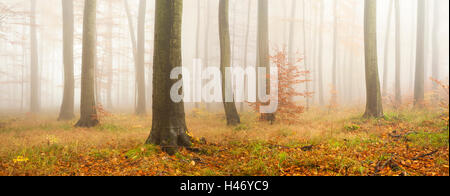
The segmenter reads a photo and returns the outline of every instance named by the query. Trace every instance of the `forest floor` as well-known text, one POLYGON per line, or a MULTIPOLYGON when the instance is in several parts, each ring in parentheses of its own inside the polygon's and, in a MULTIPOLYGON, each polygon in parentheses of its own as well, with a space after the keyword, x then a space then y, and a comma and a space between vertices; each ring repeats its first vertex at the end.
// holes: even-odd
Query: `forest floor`
POLYGON ((72 127, 75 122, 56 122, 53 117, 13 116, 0 117, 0 176, 19 175, 71 175, 82 176, 101 175, 196 176, 234 176, 238 175, 265 176, 314 176, 318 175, 333 176, 371 176, 375 175, 402 176, 449 176, 449 142, 448 111, 424 110, 416 111, 405 109, 400 111, 388 110, 384 119, 361 119, 361 109, 342 109, 342 111, 328 113, 319 109, 314 109, 302 115, 298 123, 290 124, 278 122, 273 125, 258 121, 257 114, 247 113, 242 115, 242 124, 236 127, 227 127, 223 115, 209 113, 199 110, 187 114, 187 121, 190 132, 196 139, 195 145, 196 153, 182 148, 174 157, 164 153, 156 146, 143 144, 149 134, 151 127, 151 117, 138 117, 130 115, 113 115, 102 117, 100 126, 88 129, 72 127))

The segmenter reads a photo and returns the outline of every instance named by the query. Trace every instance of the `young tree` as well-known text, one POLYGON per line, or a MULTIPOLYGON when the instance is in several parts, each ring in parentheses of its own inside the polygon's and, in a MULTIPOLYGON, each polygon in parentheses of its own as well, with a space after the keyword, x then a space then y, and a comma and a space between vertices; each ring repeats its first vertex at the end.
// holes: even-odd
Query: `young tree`
POLYGON ((170 74, 173 69, 182 65, 181 44, 182 11, 183 7, 183 0, 156 0, 155 30, 153 82, 153 118, 152 129, 149 137, 146 142, 161 146, 162 150, 172 155, 177 151, 178 147, 184 147, 191 146, 190 138, 187 133, 187 128, 185 120, 184 102, 182 100, 177 103, 172 101, 170 95, 170 88, 178 81, 174 80, 170 80, 170 74))
POLYGON ((416 64, 415 77, 414 100, 414 105, 420 108, 423 104, 424 98, 424 85, 425 57, 424 59, 425 51, 425 37, 424 33, 425 29, 425 0, 418 0, 417 23, 417 35, 416 64))
MULTIPOLYGON (((245 38, 244 47, 243 68, 246 69, 248 65, 248 49, 250 30, 250 25, 251 19, 250 21, 251 16, 252 0, 248 0, 248 4, 247 9, 248 9, 247 14, 247 22, 246 27, 245 38)), ((244 81, 245 89, 244 87, 246 93, 247 91, 247 87, 248 79, 245 75, 244 81)), ((240 112, 243 112, 244 110, 244 102, 241 102, 240 107, 240 112)))
POLYGON ((381 96, 379 76, 378 70, 377 47, 377 43, 376 12, 377 0, 365 0, 364 22, 365 56, 365 64, 366 86, 366 111, 363 117, 372 117, 379 118, 383 117, 383 110, 381 96))
POLYGON ((75 117, 74 112, 74 66, 73 53, 74 23, 73 4, 73 0, 62 0, 63 18, 63 53, 64 75, 64 90, 63 99, 58 120, 70 120, 75 117))
POLYGON ((384 47, 384 63, 383 76, 383 80, 382 95, 385 96, 387 95, 388 81, 388 73, 389 68, 388 64, 389 60, 389 43, 391 31, 392 11, 393 13, 394 0, 390 0, 389 9, 387 18, 386 37, 384 47))
MULTIPOLYGON (((269 33, 268 14, 269 10, 268 9, 268 0, 258 0, 258 13, 257 36, 257 58, 256 62, 257 67, 261 67, 266 68, 266 73, 270 73, 270 66, 269 43, 269 33)), ((271 122, 275 121, 275 113, 266 114, 262 113, 261 116, 261 120, 269 121, 271 122)), ((270 94, 270 78, 266 76, 266 90, 267 94, 270 94)))
POLYGON ((319 103, 322 107, 324 105, 323 78, 323 42, 324 24, 323 26, 324 20, 325 8, 323 0, 321 0, 320 3, 320 25, 319 30, 320 35, 318 46, 318 70, 317 72, 318 76, 317 81, 318 79, 318 87, 319 103))
POLYGON ((75 126, 78 127, 91 127, 96 126, 99 122, 97 114, 95 99, 95 93, 94 84, 95 80, 94 76, 95 72, 96 48, 96 14, 97 0, 85 0, 84 14, 83 23, 83 38, 82 61, 81 91, 81 101, 80 110, 81 114, 80 119, 75 126))
POLYGON ((145 22, 146 4, 146 0, 140 0, 139 10, 138 23, 138 33, 137 50, 136 59, 137 57, 136 66, 136 77, 137 91, 138 95, 137 100, 136 115, 146 115, 146 99, 145 76, 145 22))
POLYGON ((30 51, 30 112, 33 113, 37 113, 40 111, 39 90, 39 72, 37 44, 36 21, 36 0, 31 0, 30 21, 30 46, 31 44, 30 51))
POLYGON ((229 7, 229 0, 219 0, 219 30, 220 42, 221 56, 220 60, 221 64, 220 63, 222 82, 222 95, 225 112, 228 125, 236 125, 240 123, 240 119, 235 105, 234 98, 232 102, 227 102, 226 98, 226 94, 233 94, 232 89, 231 81, 226 81, 226 69, 230 67, 230 56, 231 48, 230 44, 229 25, 228 17, 229 7))
MULTIPOLYGON (((432 78, 436 80, 440 80, 439 73, 440 75, 439 62, 439 35, 440 25, 441 27, 440 20, 440 1, 438 0, 434 0, 434 9, 433 13, 434 13, 433 19, 432 44, 432 56, 433 54, 432 61, 432 78)), ((440 86, 434 82, 433 83, 433 90, 438 90, 436 89, 440 86)))
POLYGON ((396 16, 395 25, 395 37, 396 41, 395 46, 395 53, 396 57, 395 62, 396 60, 395 85, 395 102, 397 106, 401 104, 401 53, 401 39, 400 18, 400 4, 399 0, 395 0, 395 18, 396 16))

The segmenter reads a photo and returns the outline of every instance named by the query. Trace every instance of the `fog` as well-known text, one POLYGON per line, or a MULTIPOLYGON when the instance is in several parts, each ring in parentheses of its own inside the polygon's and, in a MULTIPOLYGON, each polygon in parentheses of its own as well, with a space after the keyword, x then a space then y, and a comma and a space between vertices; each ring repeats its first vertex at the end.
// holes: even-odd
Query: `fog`
MULTIPOLYGON (((324 104, 328 104, 332 93, 334 32, 336 32, 336 80, 336 92, 339 104, 345 106, 361 106, 365 104, 364 28, 364 0, 337 0, 337 14, 333 14, 335 0, 269 0, 269 39, 271 55, 278 48, 288 47, 291 22, 293 27, 292 46, 295 54, 305 59, 298 65, 300 69, 310 71, 308 91, 313 92, 310 101, 311 106, 320 106, 318 94, 318 65, 322 59, 324 104), (319 45, 321 37, 323 42, 321 55, 319 57, 319 45), (320 16, 323 11, 323 22, 321 27, 320 16), (292 10, 293 1, 297 4, 292 10)), ((133 112, 136 104, 136 91, 135 68, 129 27, 124 0, 97 0, 97 35, 96 98, 107 110, 121 112, 133 112), (112 41, 112 47, 108 49, 108 40, 112 41)), ((30 105, 30 0, 0 0, 0 113, 15 112, 29 112, 30 105)), ((36 23, 38 60, 39 102, 41 110, 47 112, 57 112, 61 106, 64 84, 64 71, 62 50, 63 28, 61 0, 36 0, 36 23)), ((192 67, 194 59, 198 58, 208 62, 207 66, 220 67, 220 49, 218 19, 218 0, 183 0, 182 61, 185 67, 192 67)), ((432 66, 433 58, 437 57, 439 72, 437 79, 448 82, 449 62, 449 2, 445 0, 427 0, 425 10, 425 92, 432 91, 432 66), (439 50, 433 50, 433 36, 437 36, 439 50), (433 25, 438 16, 438 28, 433 25), (439 6, 435 6, 434 1, 439 1, 439 6)), ((257 18, 257 0, 230 0, 229 13, 232 65, 239 67, 245 65, 244 58, 246 51, 248 66, 256 66, 257 18), (247 24, 249 28, 247 52, 245 48, 247 24)), ((413 101, 416 53, 417 11, 417 0, 400 0, 401 52, 401 86, 403 99, 413 101)), ((395 68, 395 13, 391 14, 391 22, 388 22, 389 10, 391 0, 378 0, 377 17, 378 65, 381 84, 386 92, 384 96, 389 97, 394 94, 395 68), (384 80, 385 67, 389 68, 384 80)), ((155 0, 147 0, 147 8, 145 22, 145 72, 147 108, 151 108, 152 77, 155 12, 155 0)), ((83 17, 84 0, 74 0, 75 29, 74 48, 75 107, 78 111, 80 104, 80 93, 83 17)), ((139 0, 127 0, 133 24, 133 29, 137 27, 139 0)), ((295 87, 300 91, 306 91, 304 84, 295 87)), ((298 96, 298 101, 305 105, 306 98, 298 96)), ((186 103, 186 109, 194 107, 193 103, 186 103)), ((216 109, 222 109, 219 104, 216 109)))

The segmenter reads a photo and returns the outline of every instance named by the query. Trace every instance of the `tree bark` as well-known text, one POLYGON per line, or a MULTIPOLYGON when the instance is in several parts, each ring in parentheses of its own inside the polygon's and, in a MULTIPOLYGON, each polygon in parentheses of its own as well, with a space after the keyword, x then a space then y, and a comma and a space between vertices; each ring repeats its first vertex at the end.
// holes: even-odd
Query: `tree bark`
POLYGON ((383 110, 381 96, 379 76, 378 70, 377 49, 377 42, 376 13, 377 7, 376 0, 365 0, 364 32, 365 36, 365 64, 366 86, 366 100, 367 98, 366 107, 366 111, 363 117, 372 117, 379 118, 383 117, 383 110))
MULTIPOLYGON (((438 80, 440 79, 439 56, 440 58, 439 44, 439 40, 440 20, 440 7, 439 0, 434 0, 434 9, 433 13, 434 13, 432 37, 432 78, 438 80)), ((433 85, 433 90, 437 90, 438 86, 438 84, 434 82, 433 85)))
MULTIPOLYGON (((268 0, 258 0, 258 22, 257 26, 258 30, 257 35, 257 66, 266 68, 266 73, 270 73, 270 65, 269 42, 269 35, 268 12, 268 0)), ((265 121, 269 121, 271 122, 275 121, 275 114, 271 113, 272 114, 263 114, 262 112, 260 119, 265 121)), ((271 82, 269 77, 267 77, 266 82, 266 92, 270 95, 270 86, 271 82)))
POLYGON ((184 102, 175 103, 171 100, 170 93, 170 88, 178 81, 174 80, 170 80, 170 74, 172 69, 182 65, 181 44, 182 11, 183 7, 183 0, 156 0, 154 56, 154 61, 153 82, 154 86, 153 91, 153 118, 152 129, 149 137, 146 142, 151 144, 160 145, 164 151, 171 155, 175 154, 179 146, 180 147, 192 146, 187 132, 187 128, 185 120, 184 102))
POLYGON ((219 0, 219 34, 220 38, 221 58, 221 65, 220 63, 222 82, 222 97, 226 116, 227 124, 232 126, 236 125, 240 123, 240 119, 235 105, 234 98, 232 102, 227 102, 226 97, 226 93, 233 94, 231 82, 226 80, 226 69, 231 67, 230 63, 230 55, 231 51, 229 29, 229 23, 228 19, 229 13, 229 0, 219 0))
POLYGON ((70 120, 75 117, 74 112, 74 66, 73 53, 74 23, 73 4, 73 0, 62 0, 63 18, 63 52, 64 74, 64 88, 63 99, 58 120, 70 120))
POLYGON ((415 77, 414 100, 414 105, 417 107, 421 107, 423 106, 424 98, 424 83, 425 59, 424 57, 425 53, 424 46, 425 48, 425 43, 424 39, 425 37, 424 33, 425 29, 424 30, 425 24, 425 0, 418 0, 417 29, 417 35, 416 64, 415 77))
POLYGON ((386 36, 384 48, 384 61, 383 78, 383 82, 382 95, 385 96, 387 95, 388 81, 388 75, 389 65, 388 67, 389 61, 389 43, 391 31, 390 28, 391 30, 392 13, 394 4, 394 0, 390 0, 389 9, 387 19, 387 23, 386 36))
POLYGON ((30 21, 30 46, 31 44, 30 51, 30 112, 33 113, 37 113, 40 111, 39 94, 40 89, 39 80, 39 72, 37 44, 36 21, 36 0, 31 0, 30 21))
POLYGON ((395 103, 398 107, 401 103, 401 39, 400 18, 400 4, 399 0, 395 0, 395 15, 396 19, 395 24, 395 34, 396 44, 395 48, 396 52, 395 51, 396 57, 396 63, 395 84, 395 103))
POLYGON ((137 100, 136 115, 146 115, 146 103, 145 68, 145 26, 146 0, 140 0, 139 10, 138 23, 138 32, 137 51, 136 58, 137 56, 136 65, 136 74, 137 94, 137 100))
POLYGON ((323 38, 324 19, 325 9, 324 11, 325 8, 323 0, 321 0, 320 5, 321 3, 320 24, 320 36, 319 40, 318 61, 318 87, 319 103, 322 107, 325 103, 324 100, 323 74, 323 38))
POLYGON ((85 0, 84 14, 83 23, 83 38, 82 61, 81 91, 81 103, 80 107, 81 115, 80 120, 76 123, 75 127, 91 127, 96 126, 99 122, 96 109, 94 86, 95 78, 94 79, 95 72, 96 50, 96 0, 85 0))

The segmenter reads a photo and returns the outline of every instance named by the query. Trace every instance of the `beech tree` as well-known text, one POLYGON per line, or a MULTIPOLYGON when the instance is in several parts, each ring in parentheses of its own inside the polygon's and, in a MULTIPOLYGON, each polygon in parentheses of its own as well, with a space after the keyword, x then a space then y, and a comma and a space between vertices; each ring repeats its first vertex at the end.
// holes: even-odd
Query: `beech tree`
POLYGON ((222 83, 222 96, 226 117, 228 125, 236 125, 240 123, 240 120, 233 97, 233 102, 228 102, 226 99, 226 94, 233 94, 231 82, 226 80, 226 69, 230 67, 230 55, 231 49, 230 42, 228 14, 229 10, 229 0, 219 0, 219 30, 220 42, 221 58, 220 63, 222 83))
POLYGON ((82 65, 81 88, 81 101, 80 110, 81 114, 80 119, 75 126, 80 127, 91 127, 96 126, 99 122, 97 114, 95 99, 95 91, 94 87, 95 77, 94 79, 95 72, 96 50, 96 14, 97 0, 85 0, 84 14, 83 21, 83 38, 82 42, 83 46, 82 53, 82 65))
POLYGON ((136 62, 136 74, 137 94, 137 98, 136 115, 146 115, 146 103, 145 68, 145 22, 146 4, 146 0, 140 0, 139 8, 138 25, 137 47, 136 62))
POLYGON ((62 0, 63 18, 63 53, 64 75, 64 88, 63 99, 58 120, 70 120, 75 117, 74 112, 74 61, 73 57, 74 27, 73 1, 74 0, 62 0))
POLYGON ((30 65, 30 112, 33 113, 37 113, 40 111, 39 90, 40 86, 39 83, 39 70, 37 44, 36 19, 36 0, 31 0, 30 9, 30 65))
POLYGON ((416 61, 415 74, 414 101, 414 105, 418 107, 422 106, 424 99, 424 86, 425 56, 425 0, 418 0, 417 23, 417 36, 416 61))
POLYGON ((185 118, 184 102, 182 100, 177 103, 172 101, 170 95, 170 89, 178 80, 170 80, 170 74, 173 69, 182 65, 181 44, 182 11, 183 7, 183 0, 156 0, 154 53, 153 76, 153 108, 152 129, 149 137, 146 142, 148 144, 160 145, 165 152, 172 155, 176 153, 178 147, 186 147, 191 146, 190 138, 187 133, 187 128, 185 118))
POLYGON ((376 0, 365 0, 364 23, 364 31, 365 53, 365 64, 366 86, 366 111, 363 117, 373 117, 378 118, 383 117, 383 111, 381 95, 380 87, 380 83, 378 69, 377 46, 377 38, 376 17, 377 5, 376 0))

